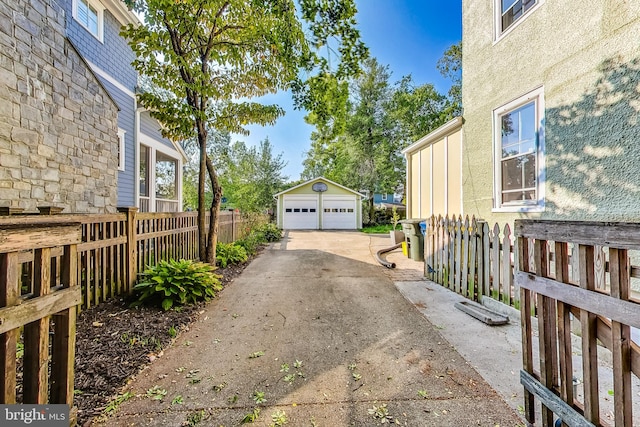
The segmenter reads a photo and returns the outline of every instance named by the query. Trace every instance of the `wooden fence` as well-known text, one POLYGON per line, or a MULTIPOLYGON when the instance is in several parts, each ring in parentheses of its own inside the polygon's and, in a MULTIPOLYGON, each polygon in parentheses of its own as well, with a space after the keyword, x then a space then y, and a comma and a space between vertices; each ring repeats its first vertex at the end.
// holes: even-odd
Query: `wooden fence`
POLYGON ((81 241, 81 223, 59 222, 52 224, 41 220, 38 224, 22 225, 6 225, 0 228, 0 337, 2 348, 0 352, 0 403, 12 404, 17 402, 17 354, 22 333, 23 364, 22 371, 22 402, 34 404, 72 404, 73 399, 76 309, 81 302, 81 293, 77 281, 78 246, 81 241), (27 288, 21 287, 21 275, 23 263, 23 256, 26 251, 31 252, 31 286, 27 288), (55 257, 54 251, 61 253, 55 257))
POLYGON ((508 224, 501 230, 497 223, 492 228, 484 221, 459 217, 433 217, 427 220, 428 230, 425 240, 425 277, 477 302, 486 296, 521 310, 524 368, 520 379, 526 389, 525 415, 532 424, 534 395, 543 403, 542 420, 544 426, 552 426, 554 413, 570 426, 606 425, 599 408, 598 368, 596 347, 599 340, 611 352, 614 362, 614 388, 615 426, 632 426, 632 409, 631 373, 640 374, 640 348, 630 340, 630 327, 640 328, 640 295, 638 283, 640 268, 630 264, 640 258, 640 224, 611 224, 576 222, 516 220, 514 236, 508 224), (570 314, 579 321, 584 371, 584 402, 578 401, 573 390, 573 376, 570 314), (541 354, 539 371, 534 371, 532 316, 537 316, 541 354))
MULTIPOLYGON (((81 308, 88 308, 114 296, 130 293, 139 272, 163 259, 198 259, 197 212, 167 213, 137 213, 136 208, 125 208, 116 214, 61 214, 48 216, 26 215, 0 217, 0 231, 4 230, 56 225, 71 222, 78 223, 80 228, 80 240, 77 245, 78 257, 76 279, 82 293, 81 308)), ((218 241, 229 243, 248 234, 247 224, 239 213, 224 210, 220 215, 218 241)), ((17 253, 17 260, 22 266, 20 280, 22 288, 32 293, 35 285, 34 250, 26 249, 17 253)), ((51 282, 60 281, 60 269, 55 267, 60 263, 63 252, 61 248, 55 248, 50 251, 52 273, 51 282)))
POLYGON ((631 286, 632 277, 639 277, 637 268, 630 265, 630 250, 640 250, 640 224, 515 220, 518 254, 518 267, 515 277, 515 284, 520 290, 523 349, 523 366, 521 381, 525 388, 525 415, 528 422, 535 422, 534 398, 538 398, 542 405, 542 426, 554 426, 554 413, 567 426, 608 425, 600 408, 598 351, 598 341, 611 352, 613 367, 613 390, 607 398, 614 400, 613 421, 616 426, 630 427, 634 425, 632 405, 635 394, 631 386, 632 374, 640 378, 640 347, 631 340, 631 327, 640 328, 640 300, 634 298, 631 286), (583 400, 579 401, 573 389, 573 375, 571 315, 580 323, 582 355, 583 400), (539 349, 539 371, 534 369, 532 314, 537 311, 539 349), (578 276, 571 280, 570 246, 577 247, 578 276), (604 274, 605 289, 597 289, 596 277, 604 274), (598 258, 606 261, 598 266, 598 258))
POLYGON ((434 281, 470 299, 478 301, 484 296, 490 297, 509 305, 518 307, 519 298, 513 287, 513 248, 510 226, 506 225, 502 233, 497 223, 491 230, 486 222, 470 218, 433 216, 427 220, 427 234, 425 238, 425 276, 434 281))
MULTIPOLYGON (((433 216, 427 220, 428 230, 425 239, 425 276, 434 281, 472 300, 479 301, 484 297, 488 297, 519 309, 520 303, 520 295, 514 284, 514 268, 518 256, 514 247, 515 238, 508 223, 501 228, 497 223, 490 227, 487 222, 473 218, 433 216)), ((606 290, 608 286, 605 275, 606 255, 603 247, 599 245, 594 247, 595 255, 595 285, 597 289, 606 290)), ((568 281, 576 284, 579 276, 578 263, 578 245, 569 244, 569 255, 568 281)))

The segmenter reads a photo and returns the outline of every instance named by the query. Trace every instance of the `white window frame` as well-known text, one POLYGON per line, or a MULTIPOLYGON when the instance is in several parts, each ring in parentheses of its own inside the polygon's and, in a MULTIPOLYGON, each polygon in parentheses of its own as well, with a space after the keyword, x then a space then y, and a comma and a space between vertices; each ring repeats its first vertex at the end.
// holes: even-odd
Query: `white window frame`
POLYGON ((539 87, 524 95, 498 108, 493 111, 493 136, 494 176, 494 205, 493 212, 543 212, 545 208, 545 185, 546 177, 544 152, 545 154, 545 146, 544 123, 545 118, 544 93, 544 87, 539 87), (536 167, 537 176, 536 189, 537 199, 535 203, 519 204, 511 203, 502 205, 502 170, 501 166, 502 154, 501 116, 533 101, 535 104, 537 134, 536 167))
POLYGON ((72 15, 75 20, 93 36, 102 43, 104 39, 103 35, 104 33, 104 12, 105 8, 99 1, 95 0, 87 0, 87 4, 92 7, 97 11, 97 34, 92 31, 89 27, 79 19, 78 14, 78 7, 82 0, 72 0, 72 15))
POLYGON ((383 201, 385 201, 389 198, 388 197, 387 193, 382 193, 381 196, 381 200, 383 201))
MULTIPOLYGON (((179 208, 181 212, 183 200, 182 194, 183 182, 182 178, 183 164, 182 157, 178 151, 167 146, 142 133, 138 135, 139 144, 146 146, 150 151, 148 169, 149 167, 149 200, 150 212, 155 212, 156 200, 156 178, 155 169, 157 152, 161 152, 165 156, 170 157, 176 160, 176 194, 179 208)), ((137 198, 136 203, 139 208, 139 200, 141 196, 139 192, 140 178, 140 166, 138 160, 136 178, 137 198)), ((138 158, 140 149, 138 147, 138 158)))
POLYGON ((125 139, 126 131, 120 128, 118 128, 119 149, 118 154, 118 170, 123 171, 125 170, 125 139))
POLYGON ((516 27, 522 23, 529 16, 543 4, 545 3, 545 0, 535 0, 537 3, 528 10, 519 18, 510 25, 506 30, 502 31, 502 0, 494 0, 494 44, 498 42, 512 31, 516 27))

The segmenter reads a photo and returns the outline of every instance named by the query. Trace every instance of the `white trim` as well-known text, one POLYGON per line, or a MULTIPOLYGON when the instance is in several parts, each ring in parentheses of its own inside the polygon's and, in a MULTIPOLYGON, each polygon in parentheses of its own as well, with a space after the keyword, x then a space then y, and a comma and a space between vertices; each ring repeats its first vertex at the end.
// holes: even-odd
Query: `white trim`
MULTIPOLYGON (((139 204, 140 196, 139 192, 140 180, 140 145, 144 145, 150 148, 151 152, 149 158, 149 206, 150 211, 154 212, 156 199, 155 194, 156 190, 155 185, 155 172, 156 150, 164 154, 177 160, 176 171, 176 192, 178 204, 178 211, 182 211, 183 201, 183 196, 182 192, 183 182, 183 170, 184 158, 182 153, 176 149, 169 147, 145 134, 140 131, 140 112, 145 110, 142 108, 137 108, 135 115, 135 122, 136 136, 134 141, 136 150, 135 187, 135 205, 139 208, 139 204)), ((174 146, 175 142, 171 141, 174 146)))
POLYGON ((94 73, 110 83, 130 97, 135 99, 136 95, 133 91, 129 89, 105 71, 90 61, 85 59, 85 60, 89 65, 94 73))
POLYGON ((277 197, 293 190, 314 182, 323 180, 324 181, 352 193, 361 197, 361 198, 365 198, 366 196, 360 193, 335 182, 323 177, 319 177, 307 181, 285 190, 275 194, 274 197, 277 197))
POLYGON ((545 0, 537 0, 537 3, 523 14, 523 15, 514 22, 503 32, 501 32, 502 19, 501 4, 501 0, 493 0, 494 14, 494 37, 493 46, 509 34, 516 27, 526 20, 526 18, 545 3, 545 0))
POLYGON ((139 133, 139 143, 140 143, 156 150, 160 151, 169 156, 182 161, 180 152, 175 149, 168 146, 154 139, 143 133, 139 133))
POLYGON ((72 0, 72 15, 75 21, 83 28, 99 41, 99 42, 104 43, 104 14, 105 6, 97 0, 87 0, 87 5, 96 9, 97 17, 97 34, 93 33, 85 24, 79 20, 78 15, 78 0, 72 0))
POLYGON ((404 154, 412 153, 422 148, 422 147, 430 144, 437 140, 442 139, 442 137, 452 133, 462 126, 463 122, 463 118, 460 116, 458 116, 423 137, 400 152, 404 154))
POLYGON ((139 140, 140 128, 140 113, 141 109, 137 108, 137 100, 138 99, 134 98, 134 106, 135 110, 134 115, 134 133, 133 137, 134 149, 134 195, 134 204, 139 210, 140 206, 139 199, 140 201, 140 144, 139 140))
POLYGON ((544 211, 545 205, 545 187, 546 179, 545 156, 545 118, 544 87, 540 86, 524 95, 510 101, 504 105, 493 110, 493 136, 492 140, 494 185, 493 186, 493 212, 540 212, 544 211), (537 144, 536 155, 536 187, 537 199, 535 203, 527 204, 522 204, 502 205, 500 201, 501 199, 502 185, 500 162, 501 158, 501 151, 499 145, 501 138, 501 133, 500 116, 506 113, 514 110, 533 101, 536 103, 537 144))
POLYGON ((138 25, 142 22, 140 20, 133 12, 128 9, 123 1, 119 0, 102 0, 105 4, 106 7, 119 22, 124 26, 128 24, 138 25))
POLYGON ((126 131, 122 128, 118 128, 119 149, 118 162, 118 170, 123 171, 125 170, 125 162, 126 154, 125 149, 126 145, 125 140, 126 131))
POLYGON ((405 175, 405 183, 406 181, 405 190, 407 195, 406 200, 406 212, 410 214, 411 210, 413 206, 411 194, 412 194, 413 186, 411 179, 412 174, 413 170, 411 162, 411 155, 407 153, 404 153, 405 161, 407 165, 405 175))

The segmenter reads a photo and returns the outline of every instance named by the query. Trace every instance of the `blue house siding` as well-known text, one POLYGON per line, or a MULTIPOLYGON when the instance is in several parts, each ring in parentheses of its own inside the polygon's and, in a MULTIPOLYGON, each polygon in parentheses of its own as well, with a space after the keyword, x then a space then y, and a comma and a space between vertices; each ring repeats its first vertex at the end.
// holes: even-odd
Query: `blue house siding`
POLYGON ((135 56, 125 39, 119 35, 121 24, 108 10, 104 10, 103 42, 102 43, 73 18, 72 1, 68 0, 64 2, 67 25, 67 36, 78 49, 84 58, 97 66, 111 76, 117 81, 133 92, 137 85, 137 74, 131 65, 135 56))
POLYGON ((373 200, 374 204, 385 202, 386 203, 392 203, 393 201, 393 193, 383 193, 384 194, 379 193, 374 193, 374 195, 373 200), (387 195, 386 196, 386 199, 383 200, 383 194, 387 195))
POLYGON ((147 136, 155 140, 160 142, 164 145, 171 149, 175 149, 173 143, 168 139, 163 137, 160 129, 160 125, 158 121, 151 117, 150 113, 147 111, 145 111, 140 114, 140 131, 147 136))
POLYGON ((135 100, 130 95, 122 91, 105 79, 98 77, 104 86, 116 102, 119 108, 118 121, 118 127, 125 131, 125 170, 118 173, 118 206, 135 206, 134 190, 135 168, 135 100))

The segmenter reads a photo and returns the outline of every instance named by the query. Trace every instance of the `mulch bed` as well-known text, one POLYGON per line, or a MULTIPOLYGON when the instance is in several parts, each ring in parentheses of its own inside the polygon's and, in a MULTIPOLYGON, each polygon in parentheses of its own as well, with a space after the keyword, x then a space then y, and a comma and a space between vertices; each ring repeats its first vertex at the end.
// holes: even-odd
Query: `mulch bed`
MULTIPOLYGON (((158 308, 146 307, 129 308, 129 302, 119 298, 98 305, 82 312, 79 316, 77 326, 75 370, 75 391, 74 404, 78 409, 78 425, 89 425, 92 419, 102 413, 110 400, 118 394, 129 378, 137 373, 173 343, 173 331, 179 333, 188 329, 190 324, 201 314, 205 303, 184 307, 179 310, 164 311, 158 308)), ((244 269, 250 261, 243 264, 220 268, 215 272, 223 276, 221 280, 224 287, 230 284, 244 269)))

